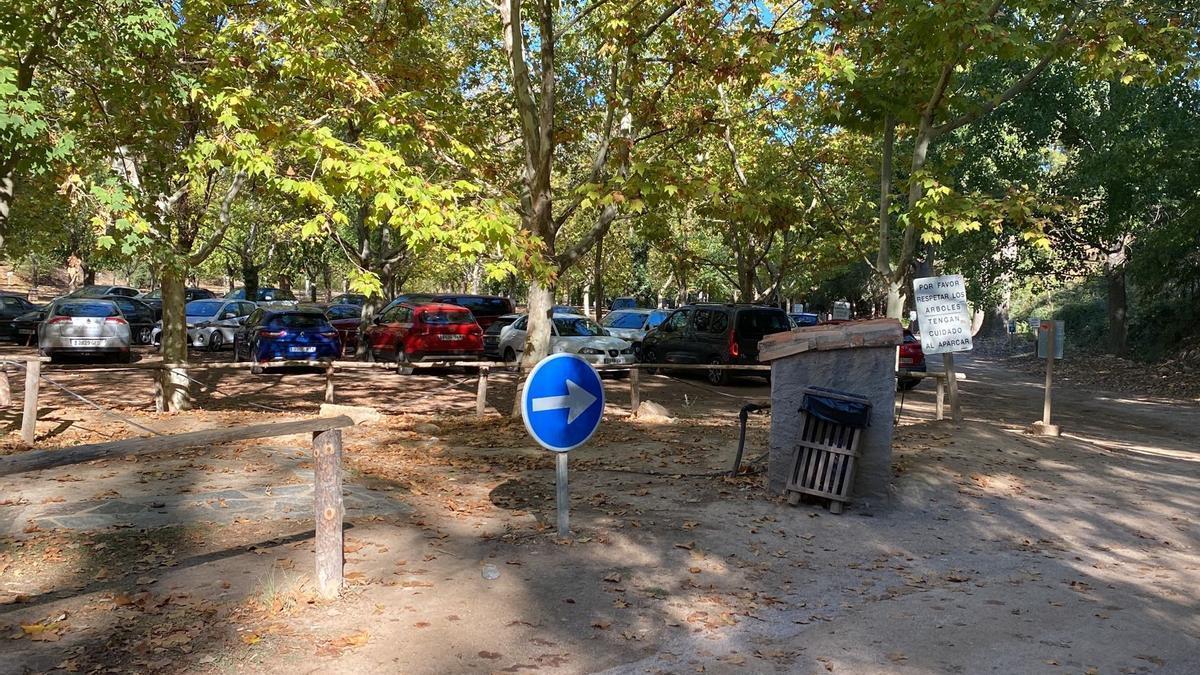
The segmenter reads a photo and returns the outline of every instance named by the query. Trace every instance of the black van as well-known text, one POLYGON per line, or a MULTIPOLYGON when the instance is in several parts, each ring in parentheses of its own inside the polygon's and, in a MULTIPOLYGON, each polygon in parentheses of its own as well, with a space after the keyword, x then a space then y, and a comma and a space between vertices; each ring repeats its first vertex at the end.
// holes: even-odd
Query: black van
MULTIPOLYGON (((787 313, 778 307, 744 304, 693 304, 676 309, 655 329, 648 332, 642 343, 642 361, 648 363, 708 364, 733 365, 758 365, 758 342, 767 335, 792 329, 787 313)), ((716 369, 706 371, 709 382, 715 385, 726 384, 730 370, 716 369)))

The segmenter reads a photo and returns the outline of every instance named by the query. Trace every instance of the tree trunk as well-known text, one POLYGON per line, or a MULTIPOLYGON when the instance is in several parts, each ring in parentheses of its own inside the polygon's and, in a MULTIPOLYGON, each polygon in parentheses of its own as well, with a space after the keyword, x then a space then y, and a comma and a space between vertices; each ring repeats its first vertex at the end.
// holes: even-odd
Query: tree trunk
POLYGON ((162 316, 163 328, 161 337, 164 368, 160 376, 161 402, 165 412, 177 412, 192 408, 189 381, 186 376, 187 350, 187 335, 185 311, 185 277, 183 271, 167 265, 162 272, 162 316))
POLYGON ((257 301, 260 284, 260 267, 254 264, 247 259, 243 259, 241 267, 243 286, 245 293, 245 299, 252 302, 257 301))
POLYGON ((554 288, 552 284, 536 279, 531 280, 529 287, 528 308, 529 319, 526 343, 521 362, 523 370, 530 369, 548 355, 551 332, 551 310, 554 303, 554 288))
POLYGON ((1123 251, 1107 255, 1104 272, 1107 286, 1107 302, 1108 340, 1109 351, 1114 355, 1123 356, 1127 353, 1128 320, 1126 276, 1126 259, 1123 251))
POLYGON ((592 298, 595 308, 594 316, 597 323, 601 320, 604 304, 603 265, 603 245, 604 237, 598 237, 595 244, 593 269, 592 298))
MULTIPOLYGON (((0 180, 0 228, 7 230, 7 227, 11 204, 14 196, 15 185, 14 180, 14 172, 8 171, 0 180)), ((3 238, 0 236, 0 250, 3 246, 3 238)))

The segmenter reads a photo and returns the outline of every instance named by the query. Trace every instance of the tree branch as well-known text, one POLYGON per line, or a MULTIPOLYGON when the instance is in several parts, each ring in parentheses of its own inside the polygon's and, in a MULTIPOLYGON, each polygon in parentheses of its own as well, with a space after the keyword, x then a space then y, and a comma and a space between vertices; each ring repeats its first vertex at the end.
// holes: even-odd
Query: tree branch
POLYGON ((206 260, 224 237, 232 221, 231 207, 247 177, 247 173, 243 171, 238 171, 233 178, 221 204, 218 217, 220 225, 217 231, 211 236, 206 244, 195 254, 188 258, 188 263, 193 266, 198 266, 206 260))

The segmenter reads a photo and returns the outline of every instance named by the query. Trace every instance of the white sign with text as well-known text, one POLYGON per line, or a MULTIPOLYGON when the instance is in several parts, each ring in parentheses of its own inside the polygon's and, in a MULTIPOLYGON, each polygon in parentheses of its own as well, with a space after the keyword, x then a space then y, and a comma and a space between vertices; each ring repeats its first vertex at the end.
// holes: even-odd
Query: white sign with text
POLYGON ((914 279, 915 298, 922 349, 926 356, 972 350, 971 317, 968 309, 964 278, 960 275, 947 275, 934 277, 914 279))

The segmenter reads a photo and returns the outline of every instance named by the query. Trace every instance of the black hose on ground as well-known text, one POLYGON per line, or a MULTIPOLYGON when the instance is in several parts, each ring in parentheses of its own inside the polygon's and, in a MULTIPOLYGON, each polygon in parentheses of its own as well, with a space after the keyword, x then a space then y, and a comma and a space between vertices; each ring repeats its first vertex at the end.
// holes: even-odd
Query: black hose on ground
POLYGON ((749 413, 770 410, 770 404, 764 404, 750 403, 743 406, 739 412, 740 432, 738 446, 736 455, 730 475, 732 477, 736 477, 741 465, 743 454, 749 413))

